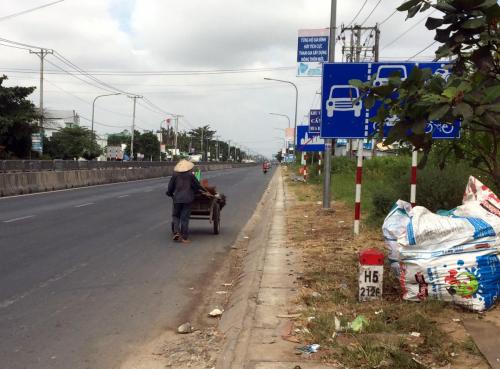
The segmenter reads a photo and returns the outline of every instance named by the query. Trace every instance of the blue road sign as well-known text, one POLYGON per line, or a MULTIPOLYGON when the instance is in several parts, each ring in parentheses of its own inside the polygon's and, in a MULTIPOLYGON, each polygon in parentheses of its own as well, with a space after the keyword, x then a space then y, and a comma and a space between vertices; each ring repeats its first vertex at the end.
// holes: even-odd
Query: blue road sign
POLYGON ((296 150, 303 152, 323 152, 325 149, 324 140, 320 138, 319 133, 309 133, 309 126, 304 125, 302 126, 297 126, 297 141, 296 150))
POLYGON ((312 109, 310 110, 309 119, 309 133, 319 134, 320 133, 321 119, 321 110, 319 109, 312 109))
MULTIPOLYGON (((393 62, 383 63, 325 63, 323 67, 322 90, 321 131, 321 138, 366 138, 374 133, 375 124, 369 121, 376 113, 379 105, 375 105, 372 109, 366 109, 363 100, 358 100, 360 93, 359 89, 349 84, 349 80, 356 79, 363 81, 368 81, 374 76, 374 85, 378 86, 386 84, 391 74, 399 72, 402 78, 407 78, 414 67, 430 68, 434 74, 438 74, 447 79, 450 72, 444 67, 448 64, 431 62, 423 63, 393 62)), ((434 139, 453 139, 459 137, 460 127, 458 121, 451 126, 440 122, 429 122, 426 131, 433 134, 434 139)), ((394 119, 388 119, 384 127, 385 137, 394 123, 394 119)))
POLYGON ((297 69, 297 76, 321 76, 322 68, 322 63, 328 61, 329 39, 329 29, 317 29, 299 30, 298 36, 297 57, 298 68, 297 69))

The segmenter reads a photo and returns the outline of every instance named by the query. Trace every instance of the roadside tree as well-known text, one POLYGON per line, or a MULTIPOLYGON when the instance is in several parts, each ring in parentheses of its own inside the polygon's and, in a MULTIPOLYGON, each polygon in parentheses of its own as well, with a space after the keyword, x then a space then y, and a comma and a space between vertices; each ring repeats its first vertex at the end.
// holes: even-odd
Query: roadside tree
POLYGON ((397 72, 390 77, 387 85, 376 87, 371 82, 365 83, 354 79, 350 82, 364 92, 366 108, 373 107, 378 100, 381 104, 373 120, 380 128, 388 118, 394 119, 394 126, 384 144, 400 141, 408 141, 418 149, 424 149, 425 155, 421 165, 425 164, 426 159, 433 143, 430 134, 424 134, 427 121, 438 120, 447 124, 461 119, 463 139, 442 146, 448 148, 442 151, 444 158, 454 153, 490 177, 496 186, 500 189, 500 156, 499 149, 500 127, 500 75, 499 30, 500 8, 496 0, 441 0, 434 2, 427 0, 410 0, 403 3, 397 10, 408 12, 407 19, 431 8, 438 9, 440 16, 427 18, 426 27, 430 30, 435 30, 435 42, 442 44, 436 52, 436 60, 449 57, 453 60, 450 70, 451 74, 446 79, 439 75, 433 75, 429 69, 414 69, 404 81, 397 72))
POLYGON ((50 138, 45 140, 45 153, 55 159, 63 159, 67 160, 83 158, 89 160, 94 159, 102 153, 102 152, 92 135, 91 131, 82 127, 77 126, 64 128, 53 134, 50 138))
POLYGON ((31 134, 38 131, 36 120, 37 118, 35 107, 27 98, 35 89, 35 87, 4 87, 3 83, 8 77, 4 75, 0 77, 0 158, 10 159, 11 158, 29 158, 31 150, 31 134))

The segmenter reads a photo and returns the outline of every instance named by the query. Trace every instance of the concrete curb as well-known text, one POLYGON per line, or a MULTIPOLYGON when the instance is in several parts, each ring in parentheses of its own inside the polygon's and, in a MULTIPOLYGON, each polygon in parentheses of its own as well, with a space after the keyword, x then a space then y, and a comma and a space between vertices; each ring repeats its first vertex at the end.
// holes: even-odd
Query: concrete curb
POLYGON ((277 191, 277 183, 281 173, 277 169, 267 189, 261 200, 261 208, 256 211, 249 222, 249 227, 242 232, 250 237, 244 263, 243 270, 239 277, 229 301, 229 305, 220 322, 218 328, 225 336, 225 342, 216 365, 217 369, 232 369, 243 368, 246 354, 245 349, 249 342, 251 326, 257 304, 257 296, 263 272, 263 268, 267 239, 271 228, 268 220, 272 215, 273 206, 277 191))

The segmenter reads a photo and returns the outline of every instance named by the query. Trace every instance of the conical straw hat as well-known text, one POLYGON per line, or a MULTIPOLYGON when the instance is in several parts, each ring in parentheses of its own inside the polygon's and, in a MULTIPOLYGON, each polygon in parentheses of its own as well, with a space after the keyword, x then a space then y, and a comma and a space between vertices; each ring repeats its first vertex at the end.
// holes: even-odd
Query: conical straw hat
POLYGON ((193 163, 187 160, 183 159, 182 160, 178 162, 174 168, 174 171, 177 172, 187 172, 193 169, 194 165, 193 163))

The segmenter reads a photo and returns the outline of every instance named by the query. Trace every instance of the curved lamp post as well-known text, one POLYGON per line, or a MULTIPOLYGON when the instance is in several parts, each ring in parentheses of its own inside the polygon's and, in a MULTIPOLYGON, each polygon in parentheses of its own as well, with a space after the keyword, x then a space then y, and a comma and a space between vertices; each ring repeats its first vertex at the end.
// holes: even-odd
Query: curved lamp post
POLYGON ((272 112, 268 114, 272 115, 286 117, 288 121, 288 128, 290 128, 290 119, 288 115, 284 114, 276 113, 272 113, 272 112))
POLYGON ((294 129, 294 134, 293 151, 295 155, 296 130, 297 128, 297 115, 298 95, 298 91, 297 87, 293 82, 284 80, 269 78, 265 77, 264 79, 266 80, 279 82, 286 83, 292 85, 295 89, 296 94, 295 105, 295 110, 294 129))
POLYGON ((95 103, 97 99, 103 97, 108 96, 112 96, 121 95, 121 93, 113 93, 111 94, 107 94, 96 96, 93 101, 92 108, 92 116, 91 125, 92 139, 95 139, 94 130, 94 123, 95 107, 95 103))

